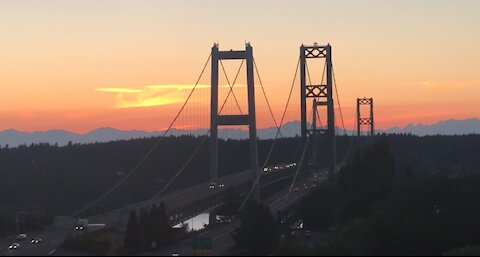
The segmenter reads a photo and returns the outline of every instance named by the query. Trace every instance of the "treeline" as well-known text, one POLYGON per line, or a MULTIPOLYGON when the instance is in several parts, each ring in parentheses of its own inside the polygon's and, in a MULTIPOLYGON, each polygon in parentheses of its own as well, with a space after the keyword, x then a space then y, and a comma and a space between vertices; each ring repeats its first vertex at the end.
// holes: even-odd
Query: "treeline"
MULTIPOLYGON (((3 216, 14 217, 17 211, 23 211, 56 215, 68 215, 81 208, 105 192, 128 174, 155 144, 159 138, 146 138, 105 143, 83 144, 72 144, 62 147, 46 144, 40 144, 0 149, 0 203, 0 212, 3 216)), ((202 141, 204 143, 197 155, 183 173, 169 188, 166 193, 209 180, 209 141, 202 138, 184 136, 182 137, 169 137, 162 140, 158 147, 127 181, 91 211, 98 212, 115 208, 147 199, 159 192, 180 169, 202 141)), ((249 169, 249 146, 247 141, 228 140, 219 142, 219 171, 222 176, 249 169)), ((279 140, 270 163, 274 163, 284 160, 295 160, 299 157, 293 153, 299 144, 299 138, 279 140)), ((261 163, 268 153, 272 140, 259 141, 259 152, 261 163)))
MULTIPOLYGON (((72 144, 62 147, 46 144, 40 144, 0 149, 0 203, 0 216, 4 216, 5 223, 10 224, 18 211, 26 211, 41 216, 34 219, 50 220, 53 215, 68 215, 95 199, 127 175, 155 144, 159 138, 146 138, 105 143, 83 144, 72 144)), ((165 138, 151 155, 125 183, 96 206, 91 212, 100 212, 147 199, 154 195, 163 188, 189 158, 199 144, 204 142, 198 154, 180 177, 169 188, 166 193, 202 182, 208 181, 209 159, 208 139, 184 136, 165 138)), ((421 137, 405 135, 379 136, 388 142, 396 159, 396 176, 402 179, 426 178, 434 174, 445 174, 449 176, 457 174, 468 174, 480 171, 480 136, 443 136, 421 137)), ((228 140, 220 142, 219 161, 221 176, 249 169, 249 141, 228 140)), ((269 164, 296 162, 300 159, 302 145, 300 138, 279 139, 269 164)), ((362 142, 350 137, 341 136, 337 138, 338 148, 338 160, 342 161, 347 152, 354 150, 362 142)), ((259 144, 260 165, 264 162, 273 140, 261 140, 259 144)), ((325 144, 317 144, 323 146, 319 155, 320 163, 326 163, 325 144)))
POLYGON ((174 241, 174 234, 167 212, 165 205, 163 204, 151 206, 150 210, 143 208, 138 215, 134 209, 130 214, 127 226, 127 230, 124 241, 124 247, 128 254, 134 254, 154 249, 159 249, 168 245, 174 241))
POLYGON ((429 136, 421 137, 409 135, 391 135, 380 137, 388 140, 392 149, 392 153, 397 157, 398 173, 402 177, 419 179, 429 177, 432 175, 455 176, 460 176, 472 174, 480 172, 480 143, 480 135, 448 136, 429 136))
MULTIPOLYGON (((424 172, 422 176, 406 178, 398 176, 399 158, 395 153, 405 150, 411 147, 413 153, 404 152, 400 155, 409 156, 415 153, 421 155, 414 158, 413 162, 422 158, 428 158, 435 153, 453 151, 433 149, 435 144, 438 149, 443 141, 451 143, 453 149, 465 148, 464 152, 447 157, 442 154, 436 158, 445 158, 454 162, 468 159, 477 151, 451 142, 454 137, 445 138, 441 137, 421 138, 428 141, 438 139, 428 148, 424 145, 414 146, 409 144, 412 137, 404 137, 404 142, 395 141, 400 137, 392 137, 382 139, 361 151, 357 151, 351 163, 340 171, 336 184, 320 188, 306 197, 300 207, 300 215, 304 223, 304 229, 325 233, 336 231, 330 238, 316 242, 315 247, 307 248, 303 241, 281 246, 277 253, 292 252, 298 254, 333 255, 388 255, 437 255, 465 251, 456 249, 479 245, 480 221, 480 175, 466 173, 461 176, 451 172, 436 173, 427 177, 424 172), (421 154, 414 149, 431 149, 429 153, 421 154), (407 148, 402 150, 399 144, 407 148), (396 148, 390 146, 397 144, 396 148)), ((457 138, 457 143, 472 144, 457 138)))
POLYGON ((95 231, 83 230, 75 234, 69 234, 61 246, 61 250, 71 251, 79 253, 92 254, 104 256, 120 255, 124 256, 137 254, 150 251, 151 250, 160 249, 172 243, 175 239, 176 234, 170 223, 165 205, 163 203, 147 208, 142 208, 138 214, 134 209, 130 214, 127 226, 127 231, 124 233, 114 229, 103 229, 95 231))

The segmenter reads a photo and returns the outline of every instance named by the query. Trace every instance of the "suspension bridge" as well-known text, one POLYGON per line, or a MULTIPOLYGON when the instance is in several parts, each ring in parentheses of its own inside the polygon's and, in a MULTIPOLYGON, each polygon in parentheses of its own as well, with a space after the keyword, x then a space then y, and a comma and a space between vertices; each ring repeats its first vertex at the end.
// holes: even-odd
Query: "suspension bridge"
MULTIPOLYGON (((218 44, 214 44, 197 80, 187 95, 185 100, 167 128, 152 147, 124 177, 101 195, 67 218, 57 219, 53 226, 59 231, 66 231, 74 227, 77 219, 83 217, 94 223, 99 223, 124 231, 131 211, 149 207, 155 204, 164 203, 173 224, 178 224, 202 213, 213 211, 223 204, 226 189, 230 187, 240 187, 247 188, 242 196, 243 202, 239 212, 249 200, 263 201, 276 213, 288 213, 311 188, 300 187, 321 176, 319 182, 328 181, 333 182, 339 166, 350 157, 353 140, 353 134, 346 155, 341 160, 337 160, 336 139, 338 135, 337 128, 342 128, 345 136, 347 136, 342 108, 334 71, 331 45, 302 45, 284 108, 278 120, 275 115, 255 59, 252 44, 246 43, 245 49, 221 51, 218 44), (186 161, 170 180, 150 199, 103 213, 89 214, 90 210, 114 193, 136 173, 152 155, 166 137, 170 136, 175 128, 193 128, 202 128, 209 127, 201 137, 198 145, 193 149, 186 161), (268 179, 273 173, 264 172, 268 167, 281 165, 270 161, 277 144, 282 135, 282 128, 286 121, 288 111, 301 120, 301 134, 300 159, 288 167, 284 177, 268 179), (228 138, 234 136, 227 134, 244 126, 248 127, 249 157, 249 169, 227 176, 219 176, 219 138, 228 138), (187 169, 204 144, 209 144, 210 153, 209 164, 209 180, 194 186, 177 191, 166 193, 172 185, 187 169), (263 163, 259 163, 258 150, 257 121, 259 108, 270 115, 276 130, 271 146, 263 163), (315 74, 322 79, 315 82, 308 65, 311 59, 322 59, 323 72, 315 74), (272 195, 262 196, 262 188, 288 180, 288 185, 272 195), (227 71, 227 61, 240 62, 232 80, 227 71), (300 106, 292 106, 295 88, 299 88, 300 106), (326 153, 324 165, 318 163, 319 149, 324 149, 326 153), (209 83, 201 84, 208 72, 210 71, 209 83), (256 89, 260 89, 263 100, 259 101, 256 89), (230 127, 234 130, 221 130, 220 127, 230 127), (340 114, 340 119, 336 119, 336 109, 340 114), (247 76, 240 76, 243 70, 247 76), (261 183, 262 179, 268 182, 261 183)), ((373 101, 359 100, 357 105, 372 103, 371 119, 360 118, 360 111, 356 114, 359 137, 362 124, 371 125, 373 137, 373 101)), ((224 229, 217 232, 212 237, 222 241, 227 234, 224 229)), ((229 225, 230 230, 237 226, 237 221, 229 225)))

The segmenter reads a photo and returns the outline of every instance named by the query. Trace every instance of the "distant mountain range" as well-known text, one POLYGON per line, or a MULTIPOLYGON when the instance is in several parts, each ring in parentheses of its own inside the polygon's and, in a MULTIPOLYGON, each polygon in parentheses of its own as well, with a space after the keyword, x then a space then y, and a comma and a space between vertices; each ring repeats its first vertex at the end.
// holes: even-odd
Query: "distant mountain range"
MULTIPOLYGON (((0 146, 16 147, 20 145, 27 145, 41 143, 57 144, 61 146, 67 145, 69 142, 82 144, 100 142, 106 142, 139 138, 153 137, 163 135, 165 131, 157 131, 151 132, 136 130, 120 130, 112 128, 100 128, 84 134, 80 134, 62 130, 53 130, 37 132, 23 132, 15 130, 7 130, 0 132, 0 146)), ((219 138, 246 139, 249 135, 248 130, 234 129, 219 129, 219 138)), ((298 135, 300 131, 300 122, 291 122, 284 125, 281 130, 282 136, 287 137, 294 137, 298 135)), ((182 130, 172 129, 167 135, 172 136, 191 135, 198 136, 207 135, 208 129, 188 130, 182 130)), ((265 129, 259 129, 257 133, 259 138, 264 139, 274 138, 277 132, 277 128, 269 128, 265 129)))
POLYGON ((461 120, 457 120, 453 119, 444 121, 431 125, 421 125, 423 124, 416 125, 410 124, 403 128, 392 128, 386 131, 389 134, 393 134, 404 133, 416 135, 420 136, 433 135, 457 135, 476 134, 480 134, 480 119, 475 118, 473 119, 461 120))
MULTIPOLYGON (((22 132, 14 130, 7 130, 0 132, 0 146, 8 145, 11 147, 16 147, 20 145, 29 145, 33 143, 44 143, 57 144, 62 147, 70 142, 83 144, 87 143, 104 142, 138 138, 142 138, 162 135, 164 131, 145 132, 147 131, 133 130, 128 131, 109 128, 100 128, 85 134, 81 134, 60 130, 53 130, 41 132, 22 132)), ((467 120, 450 120, 444 121, 431 125, 416 125, 410 124, 403 128, 392 128, 386 131, 381 131, 390 134, 398 134, 403 133, 421 136, 430 135, 452 135, 475 134, 480 134, 480 119, 469 119, 467 120)), ((221 129, 219 132, 219 138, 248 139, 248 131, 237 129, 221 129)), ((287 123, 282 127, 281 132, 283 137, 292 137, 299 136, 300 132, 300 122, 296 121, 287 123)), ((187 135, 201 136, 206 134, 208 130, 204 129, 194 130, 179 130, 173 129, 168 135, 176 136, 187 135)), ((258 129, 258 137, 261 139, 270 139, 275 137, 277 130, 276 128, 258 129)), ((342 130, 338 129, 339 133, 343 134, 342 130)), ((350 135, 352 131, 347 131, 350 135)))

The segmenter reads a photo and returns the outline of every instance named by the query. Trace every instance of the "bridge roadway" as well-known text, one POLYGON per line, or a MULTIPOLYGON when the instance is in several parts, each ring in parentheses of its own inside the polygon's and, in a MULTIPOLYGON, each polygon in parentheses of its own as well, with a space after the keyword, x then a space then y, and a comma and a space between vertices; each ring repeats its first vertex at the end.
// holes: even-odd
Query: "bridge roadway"
MULTIPOLYGON (((223 177, 219 179, 219 183, 226 184, 222 190, 218 188, 213 190, 209 188, 210 182, 203 183, 153 199, 101 214, 92 216, 87 218, 91 224, 105 224, 110 227, 114 227, 120 229, 125 228, 128 221, 129 213, 133 210, 139 210, 144 207, 148 207, 163 202, 169 210, 181 207, 186 206, 190 203, 207 198, 221 192, 231 186, 237 186, 249 181, 252 173, 248 170, 223 177)), ((21 246, 18 250, 8 250, 9 245, 15 242, 15 236, 0 239, 0 256, 46 256, 59 247, 63 242, 67 235, 74 233, 74 228, 77 222, 71 219, 60 222, 53 227, 49 228, 43 232, 28 234, 28 240, 20 242, 21 246), (36 245, 31 244, 30 240, 34 238, 40 238, 44 241, 40 244, 36 245)))
MULTIPOLYGON (((154 204, 164 202, 168 209, 181 207, 198 200, 203 199, 223 191, 219 189, 213 190, 209 188, 210 182, 205 182, 158 198, 146 201, 112 211, 106 213, 88 217, 90 223, 102 224, 106 224, 111 227, 119 226, 120 225, 125 226, 130 212, 134 209, 138 211, 143 207, 148 207, 154 204)), ((47 256, 56 251, 64 241, 66 236, 74 233, 75 221, 71 220, 56 227, 49 228, 43 232, 30 233, 27 240, 20 242, 21 246, 18 250, 9 250, 8 246, 15 242, 15 236, 0 239, 0 256, 47 256), (36 245, 29 243, 32 238, 40 238, 44 241, 40 244, 36 245)), ((250 171, 245 171, 221 178, 219 181, 225 184, 225 189, 231 186, 237 186, 249 181, 251 175, 250 171)), ((271 206, 273 210, 281 209, 285 203, 277 202, 281 195, 285 196, 287 188, 275 196, 267 199, 267 203, 271 206)), ((238 226, 237 221, 219 229, 228 230, 228 233, 223 234, 215 240, 215 245, 219 245, 222 240, 230 240, 230 230, 238 226)), ((191 240, 188 247, 176 248, 186 252, 191 251, 191 240)), ((221 233, 210 231, 216 235, 220 235, 221 233)), ((295 193, 299 197, 302 193, 295 193)), ((300 188, 300 191, 304 190, 300 188)))
POLYGON ((143 208, 148 208, 156 204, 164 203, 168 211, 170 211, 187 206, 190 204, 215 195, 225 190, 229 187, 233 187, 238 186, 251 180, 251 172, 249 170, 237 173, 219 179, 218 184, 224 184, 225 188, 220 188, 210 189, 210 182, 203 183, 163 196, 142 202, 105 213, 89 217, 87 218, 91 224, 106 224, 110 227, 114 227, 118 229, 125 229, 128 222, 129 215, 132 210, 136 210, 138 212, 143 208))
MULTIPOLYGON (((298 191, 294 192, 291 192, 287 199, 287 195, 290 189, 286 188, 265 200, 264 203, 270 207, 272 213, 275 214, 279 212, 287 210, 294 204, 295 204, 305 196, 305 195, 315 188, 311 186, 314 176, 313 171, 310 175, 299 179, 297 183, 298 187, 298 191), (308 185, 306 189, 303 184, 308 185)), ((223 256, 227 254, 230 249, 234 246, 234 242, 230 234, 241 224, 239 220, 235 219, 232 223, 225 225, 212 228, 205 231, 196 236, 201 237, 207 237, 212 238, 213 244, 213 256, 223 256)), ((190 238, 165 249, 155 252, 145 254, 142 256, 171 256, 175 253, 181 256, 191 256, 194 254, 192 250, 192 239, 190 238)), ((326 171, 315 173, 321 179, 315 183, 318 184, 328 180, 328 176, 326 171)))

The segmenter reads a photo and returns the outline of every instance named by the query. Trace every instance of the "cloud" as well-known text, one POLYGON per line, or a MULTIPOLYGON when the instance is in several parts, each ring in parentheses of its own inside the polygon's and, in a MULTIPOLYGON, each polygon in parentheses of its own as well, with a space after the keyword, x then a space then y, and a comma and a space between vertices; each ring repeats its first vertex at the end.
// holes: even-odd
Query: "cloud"
POLYGON ((140 93, 144 90, 139 89, 123 88, 98 88, 94 90, 101 92, 116 93, 140 93))
MULTIPOLYGON (((195 85, 149 85, 151 86, 146 86, 147 89, 160 90, 174 89, 175 90, 192 90, 194 86, 195 85)), ((203 89, 210 88, 210 85, 201 85, 201 84, 196 86, 197 89, 203 89)))
POLYGON ((149 107, 162 106, 176 104, 181 102, 181 99, 177 98, 169 97, 157 96, 153 97, 149 96, 143 96, 143 95, 137 97, 133 99, 129 99, 121 96, 117 98, 117 101, 115 107, 118 108, 128 108, 149 107))
MULTIPOLYGON (((150 107, 170 105, 179 103, 184 100, 183 93, 179 93, 177 86, 173 85, 167 85, 165 86, 148 86, 141 89, 133 88, 97 88, 96 91, 106 93, 110 93, 115 94, 115 101, 114 108, 131 108, 150 107)), ((184 88, 188 88, 189 86, 185 84, 184 88)))
POLYGON ((420 86, 424 89, 439 90, 457 89, 462 89, 471 87, 478 86, 480 85, 480 81, 478 80, 460 80, 458 81, 422 81, 420 86))
MULTIPOLYGON (((97 88, 96 91, 104 93, 111 93, 116 95, 114 108, 129 108, 150 107, 170 105, 182 103, 185 101, 188 92, 194 88, 194 85, 176 85, 173 84, 169 85, 149 85, 140 89, 136 88, 97 88)), ((210 89, 211 85, 198 84, 195 89, 210 89)), ((245 88, 247 85, 239 85, 235 85, 235 88, 245 88)), ((227 89, 231 87, 228 85, 221 85, 220 88, 227 89)))
MULTIPOLYGON (((166 89, 185 90, 189 90, 193 89, 194 85, 149 85, 151 86, 146 86, 146 88, 151 89, 166 89)), ((200 84, 196 86, 196 89, 210 89, 211 87, 210 85, 200 84)), ((248 86, 241 84, 237 84, 233 87, 236 88, 245 88, 248 86)), ((220 88, 230 88, 230 86, 228 85, 219 85, 220 88)))

